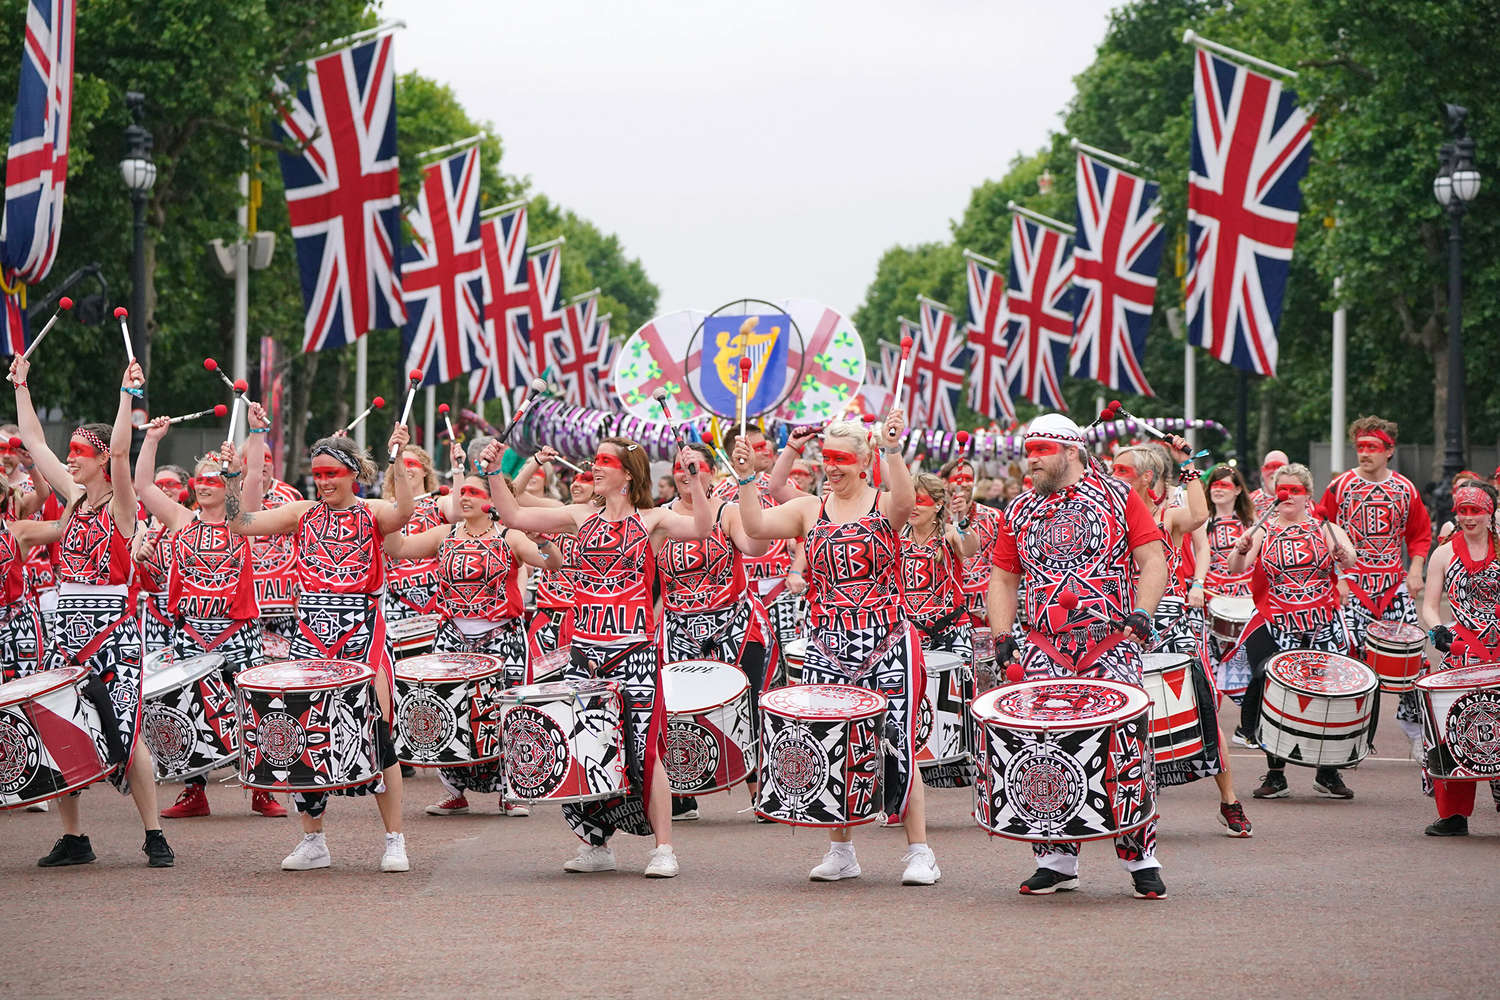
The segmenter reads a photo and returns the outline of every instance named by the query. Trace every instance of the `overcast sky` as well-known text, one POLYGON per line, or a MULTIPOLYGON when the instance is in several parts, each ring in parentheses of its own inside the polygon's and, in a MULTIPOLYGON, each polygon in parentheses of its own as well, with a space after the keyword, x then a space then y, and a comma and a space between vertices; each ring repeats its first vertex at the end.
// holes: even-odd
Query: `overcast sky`
POLYGON ((492 121, 505 142, 507 173, 531 175, 536 189, 618 235, 661 289, 661 312, 693 307, 711 310, 737 297, 813 297, 847 312, 859 306, 882 252, 892 245, 946 239, 976 183, 1001 175, 1014 155, 1039 148, 1073 93, 1072 77, 1088 65, 1106 29, 1111 0, 929 0, 922 2, 791 0, 675 0, 655 4, 570 0, 521 3, 492 0, 385 0, 384 13, 408 24, 395 38, 398 71, 416 70, 451 86, 472 117, 492 121))

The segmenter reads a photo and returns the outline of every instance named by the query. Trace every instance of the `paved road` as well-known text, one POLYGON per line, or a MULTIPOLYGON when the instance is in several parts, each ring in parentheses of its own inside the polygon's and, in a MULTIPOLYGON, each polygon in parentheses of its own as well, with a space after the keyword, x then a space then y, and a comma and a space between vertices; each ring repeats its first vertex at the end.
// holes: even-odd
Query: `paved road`
POLYGON ((967 790, 929 791, 931 838, 945 876, 935 888, 900 887, 902 838, 896 830, 870 830, 858 836, 862 879, 821 886, 805 879, 826 844, 817 833, 753 824, 742 792, 703 799, 703 819, 673 831, 684 874, 669 882, 640 878, 648 842, 618 837, 619 873, 569 876, 559 869, 576 845, 554 807, 524 819, 499 817, 488 799, 476 815, 437 819, 420 814, 440 789, 432 777, 408 782, 405 809, 412 873, 380 874, 381 831, 371 800, 336 799, 330 809, 331 870, 283 874, 278 861, 297 841, 296 821, 256 818, 239 789, 212 788, 213 817, 166 823, 180 862, 172 871, 146 869, 132 807, 110 790, 90 789, 83 801, 98 864, 47 871, 33 866, 58 834, 55 815, 0 813, 0 873, 7 900, 0 924, 9 946, 0 995, 20 997, 543 996, 886 996, 1127 997, 1494 996, 1500 908, 1500 816, 1483 790, 1468 840, 1423 838, 1432 810, 1390 718, 1381 726, 1381 758, 1345 774, 1358 798, 1340 803, 1313 796, 1311 771, 1292 769, 1293 799, 1250 804, 1261 761, 1241 749, 1232 759, 1256 832, 1248 842, 1222 837, 1208 781, 1163 794, 1160 847, 1170 899, 1138 902, 1107 846, 1086 846, 1081 892, 1047 898, 1021 898, 1015 887, 1033 869, 1026 846, 987 838, 969 819, 967 790))

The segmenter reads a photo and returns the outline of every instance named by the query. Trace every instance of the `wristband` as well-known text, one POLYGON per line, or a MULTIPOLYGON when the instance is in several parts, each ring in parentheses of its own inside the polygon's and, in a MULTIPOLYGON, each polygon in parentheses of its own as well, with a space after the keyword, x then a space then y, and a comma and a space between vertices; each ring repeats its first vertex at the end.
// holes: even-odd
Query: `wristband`
POLYGON ((891 446, 881 446, 879 450, 884 455, 899 455, 903 449, 898 445, 893 445, 891 446))
POLYGON ((222 472, 221 476, 226 479, 230 479, 237 478, 243 475, 243 470, 236 472, 222 472))
POLYGON ((252 427, 247 429, 249 433, 257 433, 262 434, 269 433, 270 427, 252 427))
POLYGON ((739 486, 750 485, 756 481, 756 476, 753 474, 746 478, 737 478, 737 482, 739 486))
POLYGON ((480 477, 487 478, 494 476, 503 474, 503 470, 495 469, 497 470, 483 471, 478 471, 477 473, 480 477))
POLYGON ((121 391, 131 395, 136 398, 143 398, 144 394, 143 389, 129 386, 121 386, 121 391))
POLYGON ((791 445, 786 446, 791 450, 797 455, 802 456, 806 446, 800 447, 801 448, 791 445))
POLYGON ((803 576, 802 571, 796 569, 792 569, 788 571, 788 576, 795 574, 799 576, 803 576))
POLYGON ((1189 584, 1189 589, 1202 589, 1204 586, 1204 582, 1200 580, 1195 579, 1189 584))
POLYGON ((18 381, 14 383, 14 387, 18 389, 28 388, 28 383, 25 381, 18 381))

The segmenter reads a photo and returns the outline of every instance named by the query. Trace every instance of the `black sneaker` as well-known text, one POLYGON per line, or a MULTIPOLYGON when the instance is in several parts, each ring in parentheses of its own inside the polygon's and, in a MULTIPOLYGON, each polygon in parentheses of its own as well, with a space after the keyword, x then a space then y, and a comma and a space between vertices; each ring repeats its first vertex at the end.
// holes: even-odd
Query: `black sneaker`
POLYGON ((1078 876, 1069 875, 1047 868, 1038 868, 1034 874, 1020 885, 1019 892, 1026 895, 1046 895, 1061 891, 1072 891, 1078 888, 1078 876))
POLYGON ((1262 784, 1251 793, 1255 799, 1286 798, 1291 794, 1283 771, 1270 771, 1262 778, 1262 784))
POLYGON ((56 841, 51 852, 37 862, 39 867, 57 867, 93 863, 97 858, 92 850, 89 838, 85 835, 64 835, 56 841))
POLYGON ((1337 771, 1329 771, 1320 774, 1315 778, 1314 785, 1315 792, 1321 795, 1334 798, 1347 800, 1354 798, 1354 793, 1342 780, 1337 771))
POLYGON ((1160 899, 1165 898, 1167 894, 1165 885, 1160 875, 1160 867, 1151 867, 1133 872, 1133 893, 1136 898, 1145 899, 1160 899))
POLYGON ((148 866, 154 868, 174 867, 175 863, 175 855, 167 843, 162 830, 146 830, 146 838, 142 849, 148 858, 148 866))
POLYGON ((1228 804, 1220 803, 1219 820, 1226 828, 1227 836, 1241 838, 1248 838, 1252 836, 1252 826, 1246 815, 1240 802, 1236 801, 1228 804))
POLYGON ((686 822, 697 821, 700 817, 697 800, 694 796, 672 796, 672 821, 677 822, 686 822))
POLYGON ((1240 728, 1236 728, 1231 735, 1231 744, 1237 746, 1249 749, 1258 749, 1258 745, 1253 739, 1251 735, 1240 728))
POLYGON ((1468 835, 1468 828, 1467 817, 1459 815, 1443 818, 1428 826, 1424 832, 1426 836, 1441 837, 1459 837, 1468 835))

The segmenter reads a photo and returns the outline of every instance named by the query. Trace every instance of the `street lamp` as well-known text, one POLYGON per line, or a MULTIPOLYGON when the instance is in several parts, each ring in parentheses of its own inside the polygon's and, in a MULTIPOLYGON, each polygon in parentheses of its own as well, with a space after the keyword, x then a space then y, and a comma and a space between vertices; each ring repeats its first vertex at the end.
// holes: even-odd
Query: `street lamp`
MULTIPOLYGON (((1440 171, 1433 183, 1434 195, 1449 217, 1448 358, 1448 386, 1444 467, 1444 483, 1439 484, 1440 489, 1464 468, 1463 425, 1465 386, 1464 360, 1462 336, 1461 220, 1469 204, 1479 193, 1482 179, 1473 162, 1475 143, 1468 135, 1465 123, 1468 113, 1466 108, 1447 103, 1444 107, 1453 141, 1443 144, 1440 151, 1440 171)), ((1448 490, 1442 489, 1445 501, 1448 490)))
MULTIPOLYGON (((147 356, 145 330, 146 308, 145 235, 145 210, 148 197, 156 179, 157 169, 152 157, 154 137, 141 123, 144 116, 145 96, 141 93, 131 91, 124 96, 132 120, 125 130, 126 152, 119 165, 123 182, 130 193, 133 210, 132 297, 130 316, 132 349, 136 357, 144 360, 147 356)), ((132 453, 137 452, 144 433, 147 407, 144 393, 132 402, 132 421, 134 428, 132 453)))

